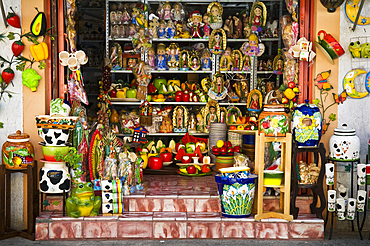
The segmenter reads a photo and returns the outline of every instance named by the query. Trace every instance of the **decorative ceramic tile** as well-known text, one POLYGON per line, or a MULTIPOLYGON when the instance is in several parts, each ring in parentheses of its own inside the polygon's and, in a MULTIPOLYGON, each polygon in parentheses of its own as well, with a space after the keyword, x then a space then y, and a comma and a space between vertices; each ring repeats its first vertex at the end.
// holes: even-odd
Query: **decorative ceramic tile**
POLYGON ((185 212, 154 212, 153 215, 153 221, 185 221, 187 217, 185 212))
POLYGON ((48 240, 49 238, 49 224, 47 223, 36 223, 35 228, 35 240, 48 240))
POLYGON ((146 212, 157 211, 161 211, 161 199, 157 199, 141 198, 131 198, 133 199, 129 199, 129 211, 138 212, 146 212))
POLYGON ((153 227, 153 223, 152 222, 142 221, 139 222, 135 221, 126 221, 124 222, 119 222, 118 225, 118 238, 152 238, 153 227))
POLYGON ((324 223, 291 223, 290 226, 290 234, 291 238, 295 239, 304 238, 308 238, 312 239, 317 238, 323 238, 324 236, 324 223))
POLYGON ((49 200, 48 201, 50 205, 49 205, 43 208, 47 211, 63 211, 63 196, 46 196, 45 200, 49 200), (54 205, 55 202, 57 202, 57 205, 54 205))
POLYGON ((205 191, 193 191, 185 190, 183 191, 179 191, 179 198, 210 198, 210 193, 205 191))
POLYGON ((222 237, 227 238, 255 238, 255 233, 254 222, 243 222, 237 221, 239 222, 234 222, 222 221, 222 237))
POLYGON ((49 223, 49 239, 57 239, 78 238, 82 238, 82 221, 76 221, 72 222, 53 222, 49 223))
POLYGON ((153 222, 153 237, 156 238, 186 238, 186 222, 175 222, 159 221, 157 222, 153 222))
POLYGON ((187 213, 188 222, 189 221, 221 221, 221 217, 220 213, 214 212, 206 212, 204 213, 195 212, 191 213, 187 213))
POLYGON ((195 199, 195 212, 221 212, 220 203, 218 198, 212 198, 208 199, 195 199))
POLYGON ((220 238, 221 236, 221 223, 219 222, 197 222, 193 221, 195 222, 188 222, 187 227, 187 237, 190 238, 220 238))
POLYGON ((152 221, 153 217, 153 212, 124 212, 120 217, 119 215, 119 220, 122 221, 152 221))
POLYGON ((117 238, 117 234, 118 220, 117 220, 113 222, 105 221, 84 221, 84 238, 117 238))
POLYGON ((149 190, 146 195, 146 197, 151 198, 177 198, 178 196, 178 191, 155 191, 149 190))
POLYGON ((194 210, 194 199, 162 199, 162 211, 165 212, 193 212, 194 210))
POLYGON ((263 222, 259 222, 255 224, 256 236, 257 239, 289 239, 289 223, 277 223, 263 222))

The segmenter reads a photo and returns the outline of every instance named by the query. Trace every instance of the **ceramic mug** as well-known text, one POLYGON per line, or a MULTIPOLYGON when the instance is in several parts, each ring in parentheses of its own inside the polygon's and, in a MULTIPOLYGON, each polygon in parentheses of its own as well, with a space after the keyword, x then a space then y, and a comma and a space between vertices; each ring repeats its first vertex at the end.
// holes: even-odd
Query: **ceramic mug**
POLYGON ((301 51, 300 54, 299 59, 302 61, 308 61, 309 59, 309 52, 307 51, 301 51))
POLYGON ((300 51, 301 53, 299 45, 295 45, 293 46, 292 46, 290 50, 293 57, 295 58, 299 58, 300 56, 300 51))
POLYGON ((358 185, 365 185, 366 183, 366 178, 365 180, 366 174, 366 164, 358 164, 357 167, 357 173, 358 185))
POLYGON ((327 34, 324 30, 322 30, 318 32, 318 44, 329 54, 332 59, 335 59, 343 55, 345 52, 341 45, 339 43, 331 34, 327 34), (321 39, 321 34, 324 34, 323 39, 321 39))
POLYGON ((300 45, 300 50, 303 51, 305 51, 310 52, 312 48, 312 42, 306 41, 302 41, 301 43, 300 41, 299 47, 300 45))
POLYGON ((69 53, 66 51, 61 51, 59 54, 59 63, 63 66, 67 66, 67 61, 69 57, 69 53))
POLYGON ((85 65, 87 63, 88 59, 88 58, 85 53, 84 51, 80 50, 76 52, 75 51, 75 56, 77 60, 80 65, 85 65))
POLYGON ((71 71, 75 71, 79 69, 79 64, 77 59, 73 56, 71 57, 69 57, 67 61, 67 64, 69 68, 71 71))
POLYGON ((328 190, 328 211, 330 212, 334 212, 335 210, 336 193, 336 191, 334 190, 328 190))
POLYGON ((54 129, 40 128, 38 132, 39 136, 44 140, 45 144, 45 146, 65 146, 68 140, 69 135, 70 131, 67 129, 54 129))
POLYGON ((364 190, 358 190, 357 195, 357 211, 362 212, 364 212, 365 207, 366 195, 366 191, 364 190))
POLYGON ((355 212, 356 210, 356 199, 354 198, 350 198, 349 197, 348 202, 347 208, 348 212, 355 212))
POLYGON ((334 164, 332 163, 327 163, 325 164, 326 174, 326 184, 329 185, 334 185, 334 164))

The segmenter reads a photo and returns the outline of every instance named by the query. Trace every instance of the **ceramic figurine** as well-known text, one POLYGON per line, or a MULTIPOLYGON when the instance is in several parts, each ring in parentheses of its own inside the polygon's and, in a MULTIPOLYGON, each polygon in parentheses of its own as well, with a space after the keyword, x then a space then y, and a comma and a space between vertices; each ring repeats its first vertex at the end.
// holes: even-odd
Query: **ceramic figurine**
POLYGON ((244 38, 248 38, 249 37, 251 33, 251 29, 249 25, 249 16, 248 16, 246 11, 244 11, 243 13, 242 11, 241 17, 242 15, 243 31, 243 36, 244 38))
POLYGON ((153 47, 152 47, 148 49, 148 65, 154 69, 155 69, 155 51, 153 47))
POLYGON ((173 114, 173 120, 172 118, 173 124, 173 131, 177 133, 186 132, 187 132, 188 122, 188 112, 187 108, 181 105, 175 108, 173 114))
POLYGON ((316 105, 308 103, 307 99, 306 102, 295 107, 292 118, 292 128, 293 138, 298 146, 312 146, 310 147, 318 146, 319 144, 322 133, 322 117, 321 113, 319 109, 316 105))
POLYGON ((203 112, 204 128, 205 132, 209 132, 210 124, 219 122, 220 116, 220 108, 218 102, 214 100, 210 100, 207 104, 204 111, 203 112))
POLYGON ((195 113, 191 113, 190 115, 188 127, 188 132, 191 133, 196 133, 196 129, 197 123, 196 118, 194 114, 195 113))
POLYGON ((184 50, 180 52, 179 64, 180 70, 186 71, 189 70, 188 63, 189 56, 188 51, 184 50))
POLYGON ((166 34, 167 34, 167 38, 174 38, 174 37, 176 33, 176 28, 174 24, 170 19, 167 23, 166 34))
POLYGON ((157 33, 158 38, 166 38, 166 23, 163 19, 159 24, 158 28, 157 33))
POLYGON ((126 8, 124 8, 124 10, 122 12, 122 24, 129 24, 131 19, 130 15, 126 8))
POLYGON ((227 42, 226 38, 226 34, 224 30, 222 29, 216 29, 212 31, 209 41, 209 48, 213 54, 217 55, 222 53, 226 48, 227 42))
POLYGON ((189 68, 193 70, 194 71, 200 70, 199 69, 201 65, 201 63, 198 55, 197 52, 193 51, 189 58, 188 64, 189 68))
POLYGON ((148 65, 146 65, 144 61, 140 61, 134 68, 133 66, 133 74, 135 75, 136 81, 138 85, 137 93, 136 98, 138 99, 145 100, 146 98, 147 91, 147 87, 152 77, 151 72, 152 68, 148 65))
POLYGON ((161 43, 157 45, 157 70, 167 70, 167 66, 166 49, 165 45, 162 43, 161 43))
POLYGON ((194 38, 201 38, 200 28, 204 26, 204 24, 202 21, 202 16, 198 10, 194 10, 189 16, 188 22, 187 26, 191 29, 192 33, 191 37, 194 38))
POLYGON ((169 2, 167 2, 160 4, 160 6, 158 8, 158 15, 161 20, 170 20, 171 18, 171 6, 169 2))
POLYGON ((211 28, 209 24, 210 18, 209 14, 207 13, 203 15, 203 20, 204 24, 203 29, 203 38, 208 39, 211 33, 211 28))
POLYGON ((209 50, 208 49, 204 49, 203 53, 202 54, 201 62, 202 70, 208 71, 211 70, 212 63, 211 60, 211 55, 209 50))
POLYGON ((203 119, 202 114, 200 111, 196 116, 197 121, 196 130, 198 132, 203 132, 204 130, 204 123, 203 119))
POLYGON ((133 8, 132 10, 131 19, 131 23, 135 25, 137 24, 137 17, 140 13, 137 8, 133 8))
POLYGON ((265 26, 266 24, 267 16, 267 12, 265 4, 262 2, 255 2, 252 6, 251 10, 250 17, 249 21, 252 32, 261 32, 265 26))
POLYGON ((231 71, 233 68, 233 60, 231 56, 231 48, 229 47, 228 46, 221 57, 220 61, 220 65, 219 70, 222 71, 231 71))
POLYGON ((273 65, 272 65, 274 73, 278 74, 282 74, 284 66, 284 59, 282 53, 281 55, 281 51, 279 48, 278 53, 277 57, 276 55, 273 61, 273 65))
POLYGON ((234 71, 241 71, 243 66, 243 58, 242 53, 238 50, 234 50, 231 55, 234 67, 234 71))
POLYGON ((168 106, 166 107, 157 114, 161 116, 162 116, 162 124, 160 127, 160 132, 163 133, 172 133, 173 131, 173 125, 170 117, 170 113, 172 108, 172 106, 168 106))
POLYGON ((256 89, 254 89, 249 93, 247 101, 248 111, 253 113, 257 113, 261 112, 262 108, 262 95, 260 91, 256 89))
POLYGON ((175 3, 171 11, 171 18, 175 23, 180 22, 182 22, 185 18, 185 12, 182 4, 180 3, 175 3))
POLYGON ((167 64, 169 68, 169 70, 178 70, 179 66, 179 53, 180 49, 177 44, 173 43, 171 43, 166 49, 168 57, 167 64))
POLYGON ((228 17, 225 21, 223 28, 226 33, 227 38, 232 38, 233 34, 233 27, 234 29, 233 23, 232 16, 228 16, 228 17))
POLYGON ((151 47, 151 45, 150 36, 146 34, 146 32, 145 28, 140 28, 136 34, 132 37, 132 42, 135 48, 133 50, 135 53, 141 50, 141 52, 145 53, 147 49, 151 47))
POLYGON ((260 43, 259 44, 258 38, 256 34, 251 34, 249 37, 249 42, 245 42, 241 47, 240 50, 241 50, 243 54, 251 56, 260 56, 264 53, 265 49, 265 48, 264 44, 260 43))
POLYGON ((189 31, 184 30, 184 29, 186 26, 186 24, 181 23, 177 23, 176 26, 176 34, 175 38, 190 38, 191 36, 189 31))
POLYGON ((209 97, 214 100, 223 100, 227 95, 227 88, 225 87, 225 83, 223 77, 223 76, 221 73, 217 72, 214 76, 212 83, 212 87, 209 89, 208 94, 209 97))
POLYGON ((249 55, 245 55, 243 59, 243 63, 242 70, 245 71, 251 71, 251 59, 249 55))
POLYGON ((157 19, 152 19, 154 20, 150 21, 149 25, 148 32, 153 38, 158 38, 158 31, 159 23, 157 19))
POLYGON ((218 2, 213 2, 207 6, 207 13, 209 14, 210 18, 210 23, 209 23, 212 29, 218 29, 222 27, 223 21, 222 19, 223 9, 222 5, 218 2))
POLYGON ((237 39, 242 38, 242 22, 239 17, 240 16, 233 16, 234 25, 233 32, 234 30, 233 37, 231 38, 237 39))
POLYGON ((84 184, 80 183, 73 189, 70 197, 66 199, 66 211, 68 216, 76 218, 87 216, 97 216, 102 204, 102 200, 100 196, 95 196, 92 183, 88 182, 84 184))

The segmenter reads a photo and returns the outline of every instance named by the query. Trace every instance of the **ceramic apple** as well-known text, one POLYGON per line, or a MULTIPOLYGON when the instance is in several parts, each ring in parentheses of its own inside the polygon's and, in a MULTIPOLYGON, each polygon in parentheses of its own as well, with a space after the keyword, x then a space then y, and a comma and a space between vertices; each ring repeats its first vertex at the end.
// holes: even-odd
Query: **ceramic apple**
POLYGON ((192 162, 192 158, 188 156, 183 156, 181 160, 182 160, 182 163, 187 164, 191 163, 192 162))

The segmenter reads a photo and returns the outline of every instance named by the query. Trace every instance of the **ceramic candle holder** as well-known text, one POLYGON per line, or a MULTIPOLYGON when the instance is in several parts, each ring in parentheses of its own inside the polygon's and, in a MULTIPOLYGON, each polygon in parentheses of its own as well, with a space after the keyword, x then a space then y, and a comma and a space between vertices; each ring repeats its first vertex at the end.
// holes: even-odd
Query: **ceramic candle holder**
POLYGON ((364 212, 365 207, 366 191, 364 190, 358 190, 357 195, 357 211, 362 212, 364 212))
POLYGON ((335 212, 335 207, 336 195, 336 191, 334 190, 328 190, 328 211, 331 212, 335 212))
POLYGON ((364 164, 358 164, 357 167, 357 177, 358 185, 365 185, 366 183, 366 165, 364 164))
POLYGON ((327 163, 325 164, 326 176, 326 184, 329 185, 334 185, 334 164, 332 163, 327 163))

